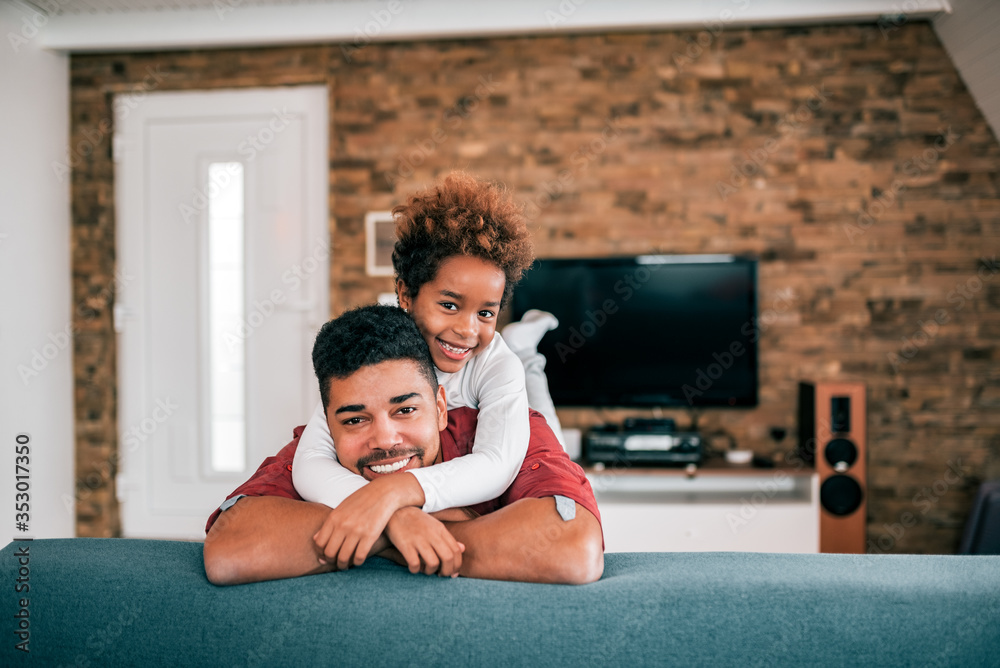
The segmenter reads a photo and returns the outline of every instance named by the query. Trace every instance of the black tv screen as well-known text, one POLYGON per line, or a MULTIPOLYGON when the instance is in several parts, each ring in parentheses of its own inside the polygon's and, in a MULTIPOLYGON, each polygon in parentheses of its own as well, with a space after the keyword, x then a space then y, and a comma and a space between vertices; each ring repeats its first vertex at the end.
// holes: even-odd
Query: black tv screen
POLYGON ((518 320, 529 308, 549 311, 559 319, 559 326, 544 336, 538 349, 547 358, 546 371, 553 400, 556 406, 681 407, 751 407, 758 403, 758 380, 756 312, 756 259, 727 255, 650 255, 618 258, 538 259, 516 288, 512 300, 512 320, 518 320))

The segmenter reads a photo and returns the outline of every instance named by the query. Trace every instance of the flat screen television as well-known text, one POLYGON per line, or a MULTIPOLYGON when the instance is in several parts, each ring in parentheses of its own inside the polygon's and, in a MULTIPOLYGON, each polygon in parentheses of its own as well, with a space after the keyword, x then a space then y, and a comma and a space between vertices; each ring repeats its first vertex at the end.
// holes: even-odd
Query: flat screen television
POLYGON ((553 400, 556 406, 650 407, 752 407, 758 404, 756 259, 727 255, 646 255, 629 257, 537 260, 513 292, 511 318, 517 321, 529 308, 553 312, 560 326, 544 335, 538 350, 547 357, 546 371, 553 400))

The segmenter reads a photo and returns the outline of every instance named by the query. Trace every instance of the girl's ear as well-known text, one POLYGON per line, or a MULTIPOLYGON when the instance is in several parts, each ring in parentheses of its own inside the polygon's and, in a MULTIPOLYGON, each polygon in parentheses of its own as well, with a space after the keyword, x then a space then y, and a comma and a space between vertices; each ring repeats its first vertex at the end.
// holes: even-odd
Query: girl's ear
POLYGON ((412 304, 412 299, 405 284, 401 279, 397 279, 396 284, 396 292, 399 305, 403 309, 408 311, 412 304))

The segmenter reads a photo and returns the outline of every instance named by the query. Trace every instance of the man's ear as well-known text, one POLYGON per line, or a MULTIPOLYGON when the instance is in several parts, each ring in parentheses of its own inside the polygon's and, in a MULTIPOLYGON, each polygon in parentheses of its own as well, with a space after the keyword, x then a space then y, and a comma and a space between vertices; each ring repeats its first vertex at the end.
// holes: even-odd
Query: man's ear
POLYGON ((443 431, 447 426, 448 422, 447 405, 445 389, 443 385, 438 385, 436 396, 436 403, 438 411, 438 430, 443 431))
POLYGON ((412 298, 405 284, 401 279, 397 279, 396 284, 396 289, 397 299, 401 308, 408 311, 412 304, 412 298))

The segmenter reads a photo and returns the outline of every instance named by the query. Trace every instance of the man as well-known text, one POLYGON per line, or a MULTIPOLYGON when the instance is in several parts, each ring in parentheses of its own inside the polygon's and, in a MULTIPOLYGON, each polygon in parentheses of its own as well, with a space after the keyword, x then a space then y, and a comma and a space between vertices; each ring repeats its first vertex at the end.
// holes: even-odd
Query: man
MULTIPOLYGON (((316 545, 340 544, 329 540, 331 532, 353 533, 352 523, 365 524, 364 513, 349 513, 347 501, 336 509, 300 500, 292 484, 291 465, 301 428, 295 431, 296 439, 267 461, 210 517, 203 555, 208 579, 216 584, 232 584, 340 570, 363 562, 369 555, 379 555, 407 565, 412 572, 491 579, 560 583, 586 583, 599 579, 603 571, 603 541, 596 501, 582 470, 567 458, 542 417, 534 412, 527 456, 512 486, 498 499, 467 509, 451 509, 430 515, 420 510, 420 496, 402 500, 383 532, 372 544, 352 545, 351 550, 326 554, 316 545)), ((399 308, 373 305, 352 311, 324 325, 315 344, 337 359, 336 369, 325 382, 325 407, 339 462, 375 485, 385 476, 412 476, 406 472, 470 453, 476 426, 476 412, 465 408, 447 412, 444 390, 438 385, 428 348, 414 322, 399 308)), ((414 478, 412 486, 391 485, 391 489, 420 489, 414 478)))

